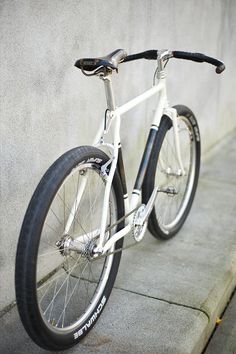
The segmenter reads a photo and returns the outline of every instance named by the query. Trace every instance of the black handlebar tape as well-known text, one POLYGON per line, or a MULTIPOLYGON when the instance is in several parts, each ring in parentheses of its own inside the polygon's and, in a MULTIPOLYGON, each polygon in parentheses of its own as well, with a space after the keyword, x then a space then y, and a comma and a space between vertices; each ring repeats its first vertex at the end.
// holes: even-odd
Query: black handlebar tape
POLYGON ((144 59, 155 60, 157 59, 157 55, 158 51, 156 50, 149 50, 140 53, 129 55, 128 56, 124 58, 123 62, 126 62, 140 59, 144 59))
POLYGON ((207 56, 201 53, 194 53, 178 51, 173 51, 173 57, 175 58, 189 60, 197 62, 206 62, 215 66, 216 66, 216 73, 219 74, 223 71, 224 71, 225 67, 224 63, 214 58, 210 57, 207 56))
POLYGON ((173 57, 176 58, 181 59, 190 60, 198 62, 204 62, 204 55, 200 53, 194 53, 179 51, 173 51, 173 57))

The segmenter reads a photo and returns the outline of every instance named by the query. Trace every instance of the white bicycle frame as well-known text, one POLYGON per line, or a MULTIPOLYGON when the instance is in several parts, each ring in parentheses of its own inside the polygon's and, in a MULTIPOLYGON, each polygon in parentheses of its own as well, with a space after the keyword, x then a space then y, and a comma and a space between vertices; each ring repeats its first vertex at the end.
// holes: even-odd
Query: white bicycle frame
MULTIPOLYGON (((106 180, 106 184, 104 196, 100 230, 94 230, 89 235, 90 238, 98 238, 97 246, 94 250, 94 253, 103 254, 113 247, 116 242, 130 232, 133 224, 133 219, 128 215, 125 227, 113 235, 105 242, 106 237, 107 219, 110 195, 113 177, 117 167, 118 155, 120 145, 120 131, 121 117, 127 112, 141 103, 156 95, 158 98, 151 129, 158 130, 162 115, 166 115, 172 120, 177 157, 181 174, 185 174, 181 157, 176 109, 169 107, 166 92, 166 75, 163 69, 163 62, 159 58, 157 74, 158 82, 153 87, 119 107, 116 107, 115 102, 111 78, 111 73, 101 76, 104 82, 107 104, 107 117, 109 121, 104 128, 104 123, 103 121, 94 140, 93 147, 106 146, 112 151, 110 160, 102 168, 102 172, 106 180), (109 144, 104 142, 104 137, 110 129, 113 125, 114 138, 113 143, 109 144), (106 174, 107 165, 111 165, 108 176, 106 174)), ((129 214, 141 204, 141 190, 133 189, 130 201, 128 194, 124 194, 125 215, 129 214)), ((64 234, 69 234, 70 229, 86 185, 86 176, 79 190, 65 227, 64 234)), ((146 211, 141 221, 142 226, 146 223, 148 217, 153 207, 158 190, 156 186, 146 206, 146 211)), ((84 235, 79 235, 73 243, 74 247, 78 249, 84 241, 84 235)))

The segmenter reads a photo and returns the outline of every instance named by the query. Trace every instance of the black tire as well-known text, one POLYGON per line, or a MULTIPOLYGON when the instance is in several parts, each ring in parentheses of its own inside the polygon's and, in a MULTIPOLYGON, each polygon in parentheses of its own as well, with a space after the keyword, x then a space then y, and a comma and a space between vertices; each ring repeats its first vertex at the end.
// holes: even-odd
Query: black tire
POLYGON ((154 145, 148 169, 143 186, 143 202, 146 204, 153 190, 154 186, 158 186, 159 190, 154 207, 150 215, 148 222, 148 228, 154 237, 164 239, 168 239, 174 236, 180 229, 188 216, 196 191, 198 181, 200 166, 200 156, 201 152, 200 143, 200 135, 197 121, 192 111, 184 105, 178 105, 174 107, 177 111, 180 136, 180 144, 181 154, 185 171, 187 172, 185 176, 179 176, 179 165, 174 144, 173 131, 173 127, 171 119, 167 116, 162 117, 154 145))
MULTIPOLYGON (((110 159, 105 153, 93 147, 84 146, 73 149, 61 156, 49 169, 40 182, 31 200, 24 218, 17 249, 15 277, 16 297, 19 313, 24 326, 30 337, 42 348, 50 350, 64 350, 78 343, 91 329, 99 317, 106 304, 112 289, 117 273, 121 256, 121 252, 93 260, 91 250, 97 240, 90 235, 97 236, 102 207, 103 191, 106 180, 100 168, 110 159), (85 249, 79 253, 68 249, 68 242, 79 235, 80 239, 76 242, 83 243, 85 249), (69 230, 69 234, 62 236, 69 215, 73 216, 73 221, 69 230), (73 215, 71 206, 80 199, 79 208, 75 207, 73 215), (82 190, 81 198, 77 192, 82 190)), ((124 206, 122 189, 119 175, 116 171, 113 181, 108 213, 108 222, 112 223, 124 215, 124 206)), ((106 234, 107 239, 113 233, 123 227, 123 222, 106 234)), ((122 247, 123 239, 120 239, 109 251, 122 247)))

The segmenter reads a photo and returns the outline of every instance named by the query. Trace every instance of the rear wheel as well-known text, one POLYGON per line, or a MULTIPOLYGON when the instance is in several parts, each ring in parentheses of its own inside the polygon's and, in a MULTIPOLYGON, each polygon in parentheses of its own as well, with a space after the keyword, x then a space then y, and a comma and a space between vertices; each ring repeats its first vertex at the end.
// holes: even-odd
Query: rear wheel
POLYGON ((154 187, 157 186, 159 191, 152 211, 149 218, 148 225, 149 231, 156 237, 164 239, 168 239, 176 234, 182 226, 190 210, 194 197, 198 180, 200 165, 200 136, 197 121, 192 111, 188 108, 181 105, 173 107, 177 110, 181 156, 185 173, 182 176, 176 152, 173 125, 171 120, 168 116, 163 116, 159 127, 148 170, 143 187, 143 200, 146 204, 154 187))
MULTIPOLYGON (((22 227, 17 249, 15 278, 16 284, 16 297, 20 316, 27 332, 36 343, 45 349, 54 350, 60 350, 68 348, 74 345, 89 332, 99 317, 108 299, 116 277, 121 256, 121 252, 101 258, 94 258, 92 251, 98 239, 103 203, 103 197, 106 184, 106 179, 100 168, 109 160, 108 156, 100 150, 90 147, 79 147, 64 154, 51 166, 40 182, 32 198, 26 213, 22 227), (73 245, 79 245, 79 249, 73 249, 73 245)), ((117 172, 114 176, 107 218, 107 226, 111 225, 124 215, 123 196, 120 179, 117 172)), ((122 226, 122 223, 105 234, 107 239, 122 226)), ((120 239, 109 251, 122 247, 123 239, 120 239)))

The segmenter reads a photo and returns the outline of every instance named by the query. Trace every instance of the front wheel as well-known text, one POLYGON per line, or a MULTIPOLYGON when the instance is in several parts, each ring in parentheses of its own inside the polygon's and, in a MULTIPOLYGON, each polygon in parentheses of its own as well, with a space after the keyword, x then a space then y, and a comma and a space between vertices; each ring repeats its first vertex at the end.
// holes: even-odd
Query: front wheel
POLYGON ((147 174, 144 181, 143 190, 143 200, 146 204, 150 196, 154 187, 158 186, 158 193, 155 204, 148 221, 148 227, 153 236, 158 238, 167 239, 175 235, 181 228, 190 210, 194 197, 198 181, 200 166, 200 135, 197 121, 192 111, 184 105, 178 105, 174 107, 177 111, 177 119, 179 135, 181 156, 185 174, 181 173, 176 151, 173 125, 171 119, 167 116, 163 116, 159 127, 152 153, 147 174))
MULTIPOLYGON (((17 248, 15 280, 16 284, 16 296, 19 313, 24 326, 31 338, 41 347, 51 350, 63 350, 76 344, 88 333, 99 317, 110 295, 116 276, 121 256, 121 252, 94 259, 92 251, 98 239, 102 212, 104 191, 106 184, 106 176, 101 171, 101 167, 110 160, 105 153, 95 148, 86 146, 73 149, 61 156, 48 170, 39 184, 31 200, 24 219, 17 248), (73 247, 75 243, 79 248, 73 247)), ((113 224, 124 215, 123 194, 119 174, 115 173, 108 207, 106 240, 124 224, 120 223, 110 231, 108 226, 113 224)), ((122 247, 123 239, 120 239, 108 252, 122 247)))

